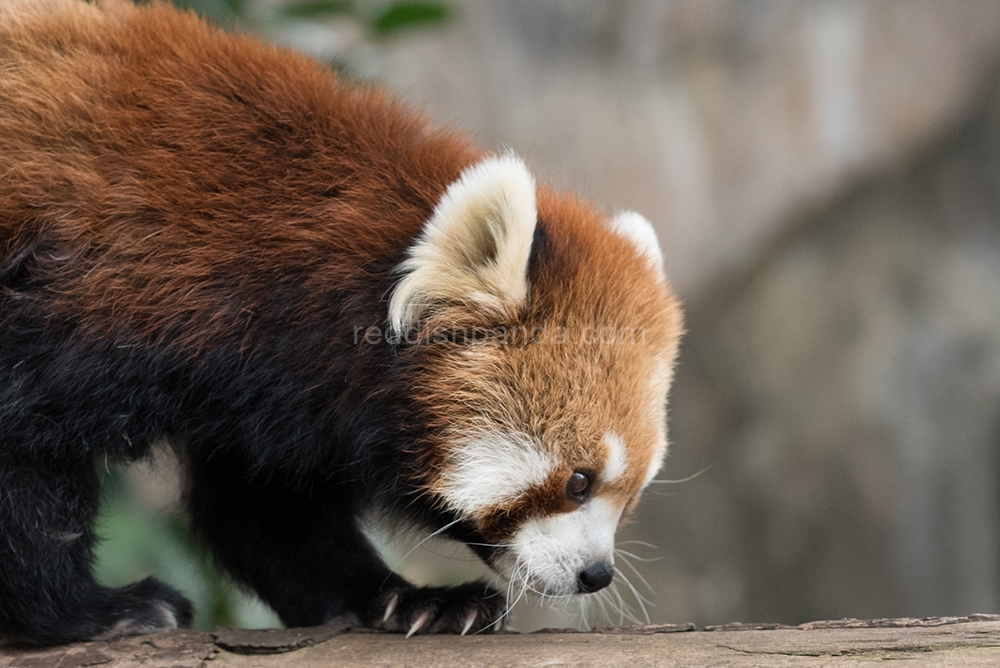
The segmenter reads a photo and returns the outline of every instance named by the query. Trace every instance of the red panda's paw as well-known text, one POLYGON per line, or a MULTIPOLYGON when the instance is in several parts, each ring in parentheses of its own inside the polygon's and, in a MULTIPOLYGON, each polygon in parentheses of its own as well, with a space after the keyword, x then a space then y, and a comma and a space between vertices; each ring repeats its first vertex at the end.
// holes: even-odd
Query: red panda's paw
POLYGON ((108 603, 109 612, 118 615, 117 620, 109 624, 106 630, 94 636, 96 639, 107 640, 120 637, 167 631, 176 628, 190 628, 193 617, 193 606, 188 600, 175 590, 152 578, 147 578, 141 581, 118 589, 113 592, 108 603))
POLYGON ((481 582, 476 582, 453 587, 415 587, 392 590, 379 597, 369 625, 375 628, 408 634, 443 633, 471 634, 496 632, 506 627, 507 602, 502 593, 481 582))

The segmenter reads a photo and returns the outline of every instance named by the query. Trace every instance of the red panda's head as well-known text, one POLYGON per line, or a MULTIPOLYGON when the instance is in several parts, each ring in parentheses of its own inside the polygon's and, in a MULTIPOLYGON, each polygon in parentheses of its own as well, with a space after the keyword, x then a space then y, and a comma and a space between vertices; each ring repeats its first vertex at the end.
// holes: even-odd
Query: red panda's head
POLYGON ((389 300, 389 329, 410 345, 424 345, 415 399, 433 416, 434 438, 423 463, 425 492, 442 508, 454 514, 489 548, 479 550, 495 570, 546 594, 561 595, 598 590, 612 580, 615 529, 657 471, 666 450, 666 400, 682 324, 680 308, 665 279, 662 258, 653 227, 641 216, 631 212, 605 217, 571 197, 537 187, 522 161, 510 155, 487 159, 469 168, 449 187, 399 269, 401 277, 389 300))

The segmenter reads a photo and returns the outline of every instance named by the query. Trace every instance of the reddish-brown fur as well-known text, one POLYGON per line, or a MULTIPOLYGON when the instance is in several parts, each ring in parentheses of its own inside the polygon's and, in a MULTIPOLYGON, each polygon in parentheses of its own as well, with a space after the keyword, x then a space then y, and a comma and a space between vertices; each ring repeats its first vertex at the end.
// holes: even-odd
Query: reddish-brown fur
POLYGON ((175 327, 185 332, 169 344, 193 352, 203 349, 232 328, 250 329, 278 264, 286 276, 306 276, 315 295, 362 279, 372 258, 394 257, 417 232, 448 183, 480 155, 460 136, 439 131, 374 88, 342 84, 333 72, 320 70, 313 61, 248 38, 226 38, 194 17, 161 4, 142 9, 107 1, 100 8, 78 3, 51 16, 42 7, 22 25, 0 27, 0 63, 19 62, 20 68, 0 78, 0 202, 0 246, 8 257, 41 235, 54 247, 52 309, 79 322, 94 336, 116 336, 126 323, 130 332, 153 341, 175 327), (243 299, 229 300, 212 286, 238 285, 243 299), (160 218, 136 222, 134 211, 155 208, 160 218), (411 199, 399 201, 400 189, 411 199))
POLYGON ((617 518, 636 498, 665 448, 665 400, 681 327, 681 311, 667 283, 633 241, 612 231, 607 216, 572 196, 537 188, 537 224, 527 271, 528 294, 501 317, 470 299, 445 299, 421 311, 416 343, 386 341, 387 304, 402 263, 450 184, 486 156, 457 133, 441 130, 371 86, 349 84, 305 57, 244 37, 229 36, 163 3, 138 7, 122 0, 8 0, 0 6, 0 329, 1 428, 11 433, 0 452, 0 483, 15 484, 56 461, 61 494, 81 509, 65 521, 86 539, 54 551, 38 540, 33 514, 15 523, 11 552, 28 574, 34 553, 62 576, 22 585, 20 571, 0 575, 0 598, 36 597, 24 610, 0 600, 0 634, 12 629, 43 643, 160 627, 171 623, 155 605, 139 617, 126 616, 149 602, 168 605, 176 622, 186 623, 182 598, 158 584, 110 593, 88 581, 96 482, 90 467, 98 453, 130 460, 146 454, 152 437, 177 437, 186 456, 192 526, 231 573, 257 590, 290 624, 317 624, 345 611, 355 611, 367 625, 404 630, 432 604, 440 607, 429 630, 461 630, 469 610, 485 629, 500 621, 502 598, 481 589, 418 590, 388 571, 355 526, 358 511, 374 505, 474 544, 505 543, 528 518, 566 515, 586 504, 566 493, 574 471, 588 475, 604 516, 617 518), (440 473, 453 466, 460 437, 485 427, 494 433, 526 433, 557 462, 545 482, 513 498, 471 511, 447 506, 440 473), (511 331, 512 339, 435 343, 434 331, 511 331), (623 474, 603 482, 612 431, 628 446, 623 474), (70 632, 62 597, 92 614, 70 632), (22 628, 18 620, 41 609, 49 621, 22 628))
MULTIPOLYGON (((0 31, 0 60, 36 64, 0 79, 0 105, 24 111, 0 116, 0 246, 9 258, 41 237, 51 246, 51 310, 97 337, 135 336, 195 354, 236 329, 250 336, 277 278, 304 279, 315 301, 296 306, 318 309, 321 296, 366 280, 371 262, 400 258, 449 183, 481 156, 462 136, 437 129, 375 88, 345 84, 304 57, 246 38, 226 38, 194 17, 161 4, 143 9, 108 1, 101 8, 77 3, 60 14, 0 31), (145 221, 130 214, 154 208, 159 217, 145 221), (53 63, 52 48, 66 55, 53 63)), ((562 366, 602 369, 594 357, 611 348, 568 346, 525 347, 523 369, 537 369, 538 378, 524 380, 524 398, 576 394, 581 405, 562 405, 576 448, 594 448, 611 415, 628 414, 642 387, 609 387, 608 378, 635 381, 651 350, 668 350, 679 335, 679 311, 626 241, 608 232, 601 216, 572 197, 541 189, 537 207, 555 245, 572 249, 572 260, 534 275, 535 309, 510 327, 565 326, 571 342, 590 324, 640 329, 648 340, 631 360, 618 353, 622 373, 588 379, 588 388, 551 388, 562 366), (594 425, 581 443, 579 421, 590 417, 594 425), (599 412, 590 400, 616 403, 599 412)), ((526 419, 545 422, 554 448, 565 447, 557 417, 538 406, 522 406, 526 419)), ((475 313, 453 308, 437 314, 449 329, 457 323, 482 324, 475 313)), ((454 406, 458 387, 428 388, 430 406, 454 406)), ((350 340, 355 332, 327 332, 331 340, 350 340)), ((489 393, 490 382, 480 377, 473 391, 489 393)), ((637 433, 631 443, 649 442, 651 436, 637 433)), ((455 416, 444 410, 442 424, 454 424, 455 416)), ((429 378, 452 377, 429 370, 429 378)))

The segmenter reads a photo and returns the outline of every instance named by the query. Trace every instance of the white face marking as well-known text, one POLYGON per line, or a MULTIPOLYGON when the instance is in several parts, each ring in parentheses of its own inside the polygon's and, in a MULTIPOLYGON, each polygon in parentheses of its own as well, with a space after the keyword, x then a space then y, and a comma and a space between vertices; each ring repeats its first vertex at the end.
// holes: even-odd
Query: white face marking
POLYGON ((661 279, 665 280, 665 272, 662 252, 654 229, 651 223, 642 215, 632 211, 624 211, 617 214, 611 221, 611 228, 617 233, 630 240, 636 246, 637 250, 649 260, 651 265, 657 269, 661 279))
POLYGON ((660 469, 668 448, 668 444, 666 436, 666 412, 665 397, 671 381, 672 367, 670 360, 665 358, 655 360, 649 382, 652 389, 650 396, 656 398, 651 410, 652 419, 657 419, 658 429, 658 434, 653 456, 649 463, 643 484, 643 488, 652 481, 660 469))
POLYGON ((601 481, 607 483, 611 483, 615 481, 623 475, 628 465, 627 453, 625 444, 622 439, 617 433, 609 431, 605 435, 603 441, 608 450, 608 456, 600 476, 601 481))
POLYGON ((644 488, 653 480, 661 468, 666 448, 666 442, 665 439, 659 447, 658 445, 656 452, 650 462, 642 486, 644 488))
POLYGON ((517 497, 532 487, 545 483, 556 464, 551 454, 526 433, 513 432, 509 433, 482 433, 461 440, 453 446, 441 474, 437 489, 451 508, 468 517, 483 509, 517 497))
POLYGON ((499 566, 509 578, 515 573, 526 580, 534 588, 551 595, 569 595, 577 592, 577 577, 583 569, 596 561, 606 561, 613 564, 614 548, 614 537, 622 509, 600 497, 592 499, 573 512, 552 516, 536 518, 526 521, 515 534, 513 540, 513 558, 499 566))

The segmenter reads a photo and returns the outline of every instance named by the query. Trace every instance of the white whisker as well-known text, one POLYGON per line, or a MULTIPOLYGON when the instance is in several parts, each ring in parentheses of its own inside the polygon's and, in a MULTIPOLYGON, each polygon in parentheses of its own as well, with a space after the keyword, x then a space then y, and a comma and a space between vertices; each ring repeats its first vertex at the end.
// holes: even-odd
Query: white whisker
POLYGON ((618 625, 623 627, 626 619, 627 618, 631 618, 630 611, 627 609, 628 607, 620 593, 617 582, 613 582, 608 588, 617 603, 618 607, 619 618, 618 625))
MULTIPOLYGON (((620 557, 621 562, 625 564, 648 590, 651 594, 655 596, 656 592, 636 567, 631 563, 627 557, 635 557, 627 552, 615 549, 616 556, 620 557)), ((623 572, 622 576, 625 577, 623 572)))
MULTIPOLYGON (((600 606, 600 620, 607 624, 613 623, 608 607, 611 602, 609 599, 609 591, 604 589, 589 596, 588 603, 593 604, 594 607, 600 606)), ((587 628, 592 628, 597 625, 593 619, 586 619, 587 628)))
POLYGON ((649 484, 678 484, 688 482, 700 476, 712 468, 714 464, 709 464, 694 474, 685 478, 673 480, 651 480, 649 484))
POLYGON ((646 604, 647 603, 651 603, 641 595, 632 584, 624 573, 619 570, 618 573, 635 598, 638 605, 642 613, 643 621, 642 623, 648 624, 650 620, 646 604))
POLYGON ((657 550, 659 547, 653 544, 644 541, 638 540, 619 541, 617 545, 638 545, 645 548, 657 550))
POLYGON ((644 563, 648 563, 661 561, 663 557, 648 558, 644 558, 627 551, 616 548, 616 554, 621 554, 626 556, 630 558, 644 563))
MULTIPOLYGON (((461 520, 456 520, 447 524, 425 537, 408 551, 391 567, 390 571, 395 571, 412 553, 429 540, 445 531, 459 522, 461 520)), ((388 580, 389 576, 387 576, 386 581, 388 580)))

